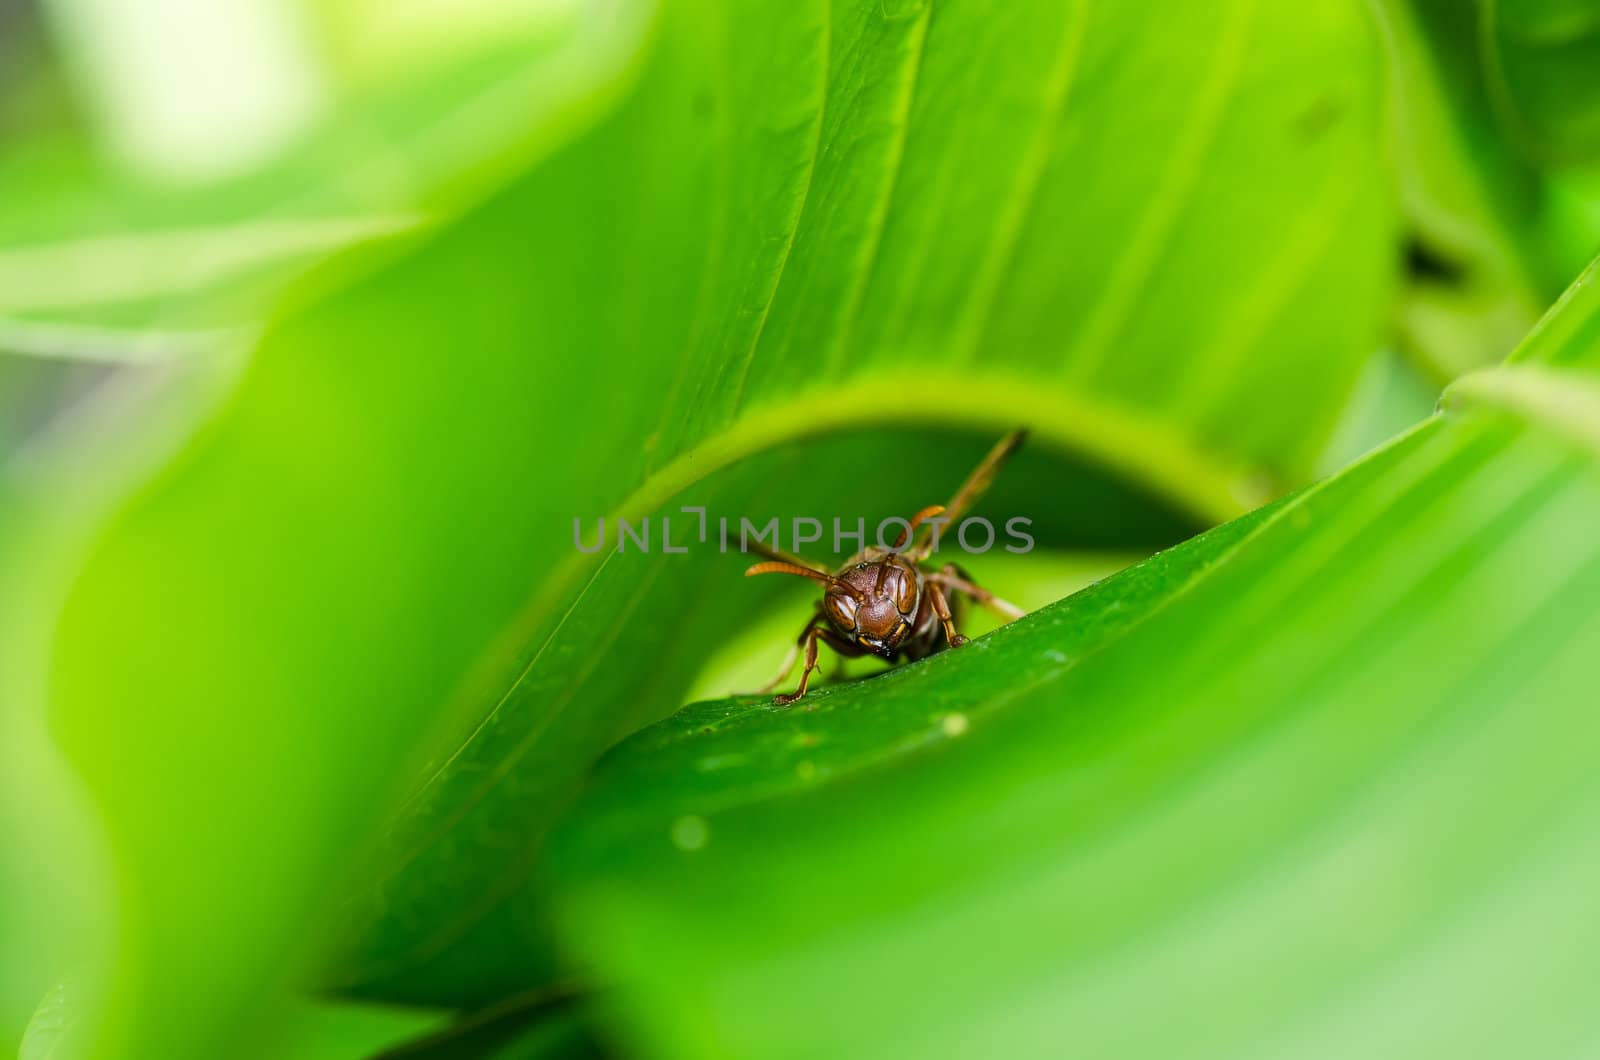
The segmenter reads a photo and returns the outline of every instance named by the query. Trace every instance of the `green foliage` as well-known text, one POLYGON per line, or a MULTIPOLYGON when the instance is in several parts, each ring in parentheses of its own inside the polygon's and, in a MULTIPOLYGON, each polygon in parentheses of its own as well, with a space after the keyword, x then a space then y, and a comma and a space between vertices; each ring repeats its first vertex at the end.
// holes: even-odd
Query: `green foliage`
POLYGON ((1396 175, 1411 242, 1409 252, 1430 266, 1414 271, 1399 303, 1397 341, 1409 357, 1441 386, 1466 372, 1504 358, 1543 310, 1600 246, 1600 216, 1593 209, 1592 173, 1571 164, 1586 150, 1576 141, 1600 91, 1600 66, 1582 61, 1579 52, 1593 45, 1594 5, 1586 0, 1491 0, 1469 5, 1449 0, 1382 0, 1373 7, 1388 47, 1396 175))
MULTIPOLYGON (((0 981, 33 1001, 74 964, 73 998, 44 1007, 31 1048, 110 1058, 352 1054, 432 1029, 403 1055, 534 1056, 607 1045, 640 1056, 1140 1055, 1397 1048, 1537 1054, 1587 1027, 1582 910, 1595 743, 1579 708, 1596 639, 1592 527, 1600 514, 1595 287, 1579 285, 1506 368, 1460 379, 1436 416, 1325 482, 1308 485, 1328 454, 1370 449, 1423 390, 1403 365, 1372 375, 1398 300, 1400 345, 1442 381, 1506 352, 1463 339, 1487 313, 1519 337, 1573 256, 1520 196, 1555 179, 1497 139, 1479 67, 1452 49, 1454 21, 1436 7, 1238 0, 1160 6, 889 0, 610 3, 396 78, 418 40, 359 46, 374 5, 347 0, 322 12, 349 99, 284 160, 206 195, 129 194, 125 242, 92 241, 102 287, 73 278, 101 218, 38 192, 61 219, 1 231, 0 274, 31 278, 1 309, 33 396, 64 385, 40 361, 114 361, 114 379, 160 386, 131 412, 44 436, 18 412, 0 438, 30 439, 4 476, 0 673, 19 771, 5 782, 7 824, 44 805, 0 873, 0 925, 79 921, 69 946, 47 929, 0 981), (681 707, 689 690, 777 662, 739 634, 807 614, 796 587, 743 581, 736 555, 574 549, 572 521, 670 519, 678 542, 709 515, 882 519, 944 499, 996 435, 1024 424, 1033 438, 985 501, 985 513, 1027 515, 1048 556, 1011 569, 1024 584, 1186 541, 959 651, 817 693, 789 712, 748 696, 681 707), (1460 272, 1419 317, 1419 282, 1396 271, 1416 238, 1460 272), (396 186, 343 177, 387 129, 408 176, 396 186), (1508 985, 1450 955, 1493 944, 1535 971, 1508 985), (1362 992, 1407 1006, 1413 1018, 1340 1020, 1331 1005, 1362 992), (423 1006, 424 1014, 303 1007, 307 990, 423 1006), (224 340, 150 370, 152 335, 199 332, 224 340), (1448 1006, 1498 992, 1513 1014, 1481 1005, 1444 1027, 1448 1006), (515 999, 578 992, 550 1014, 515 999), (477 1013, 439 1032, 437 1009, 477 1013)), ((34 195, 28 159, 0 176, 34 195)))
MULTIPOLYGON (((547 864, 566 900, 571 944, 615 979, 636 984, 619 1010, 640 1041, 673 1056, 1004 1055, 1251 1055, 1314 1050, 1353 1056, 1397 1047, 1433 1055, 1561 1055, 1592 1031, 1593 933, 1586 930, 1600 796, 1590 779, 1600 736, 1591 716, 1592 660, 1600 647, 1600 552, 1590 531, 1600 517, 1600 386, 1526 365, 1514 373, 1462 381, 1438 416, 1329 481, 1177 548, 952 654, 776 710, 763 700, 700 704, 627 740, 603 760, 587 793, 557 832, 547 864), (1373 997, 1409 1010, 1402 1026, 1375 1010, 1343 1010, 1347 997, 1373 997)), ((1592 284, 1546 326, 1564 333, 1549 359, 1600 367, 1592 284)))
POLYGON ((1600 150, 1600 66, 1600 12, 1586 0, 1498 0, 1482 5, 1481 30, 1490 93, 1504 120, 1527 150, 1545 159, 1559 161, 1592 160, 1600 150))

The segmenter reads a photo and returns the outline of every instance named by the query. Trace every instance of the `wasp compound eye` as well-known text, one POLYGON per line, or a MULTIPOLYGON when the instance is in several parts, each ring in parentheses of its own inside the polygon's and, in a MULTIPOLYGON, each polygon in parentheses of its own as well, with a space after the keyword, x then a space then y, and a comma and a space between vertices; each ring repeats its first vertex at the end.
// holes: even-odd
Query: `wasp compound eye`
POLYGON ((825 604, 829 618, 840 631, 848 634, 854 631, 858 606, 855 599, 841 593, 829 592, 825 598, 825 604))
POLYGON ((918 602, 918 581, 912 573, 898 571, 889 583, 899 613, 906 616, 914 615, 918 602))

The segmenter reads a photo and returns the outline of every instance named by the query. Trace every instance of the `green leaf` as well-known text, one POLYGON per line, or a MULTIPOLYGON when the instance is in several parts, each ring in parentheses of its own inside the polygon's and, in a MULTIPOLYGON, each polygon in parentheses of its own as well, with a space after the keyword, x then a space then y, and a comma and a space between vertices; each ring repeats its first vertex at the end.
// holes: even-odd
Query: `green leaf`
POLYGON ((697 1057, 1052 1055, 1566 1055, 1593 1036, 1595 833, 1600 826, 1600 728, 1593 717, 1593 664, 1600 642, 1600 402, 1593 273, 1547 319, 1514 368, 1461 382, 1439 414, 1329 481, 1167 552, 952 653, 813 695, 787 711, 758 698, 698 704, 626 741, 601 760, 584 795, 552 836, 546 868, 569 946, 621 989, 615 1005, 641 1055, 697 1057))
MULTIPOLYGON (((440 1013, 395 1008, 307 1003, 288 1014, 281 1032, 281 1055, 303 1060, 368 1060, 379 1052, 401 1047, 442 1023, 440 1013)), ((21 1041, 17 1060, 58 1060, 71 1055, 70 1025, 81 1016, 83 1001, 71 984, 59 984, 43 997, 21 1041)))
POLYGON ((600 1046, 582 1008, 575 1004, 569 991, 550 994, 521 995, 489 1009, 471 1013, 437 1031, 394 1045, 371 1060, 557 1060, 596 1060, 611 1055, 600 1046))
MULTIPOLYGON (((1410 235, 1411 273, 1397 317, 1400 348, 1441 386, 1469 371, 1498 363, 1519 341, 1546 305, 1592 256, 1600 231, 1583 205, 1594 197, 1540 158, 1529 158, 1514 130, 1507 130, 1504 73, 1497 68, 1496 36, 1505 19, 1524 6, 1516 0, 1463 4, 1448 0, 1381 0, 1373 9, 1383 33, 1393 86, 1391 126, 1399 188, 1410 235)), ((1552 74, 1566 102, 1594 78, 1571 67, 1552 74)))
POLYGON ((316 261, 350 245, 414 227, 418 218, 398 216, 362 218, 295 218, 234 225, 87 238, 42 245, 0 248, 0 354, 116 364, 160 361, 247 344, 246 327, 259 324, 273 296, 316 261))
POLYGON ((1593 161, 1600 153, 1600 7, 1590 0, 1492 0, 1481 5, 1481 33, 1487 82, 1492 100, 1510 135, 1535 157, 1545 161, 1593 161))
MULTIPOLYGON (((544 922, 522 900, 542 832, 598 750, 633 729, 671 713, 708 659, 756 616, 788 617, 788 628, 755 663, 763 684, 806 615, 810 596, 788 585, 746 581, 738 575, 749 559, 717 552, 715 520, 751 514, 754 523, 863 512, 869 526, 928 504, 931 489, 948 495, 992 440, 907 430, 879 431, 812 440, 750 455, 700 482, 662 508, 675 513, 679 502, 705 506, 713 523, 709 542, 685 557, 624 551, 597 556, 577 594, 526 645, 520 667, 483 721, 427 764, 419 790, 407 800, 379 868, 377 902, 388 917, 383 945, 337 975, 334 984, 374 995, 478 1005, 554 975, 544 922), (841 481, 840 468, 892 468, 909 451, 928 464, 928 475, 868 475, 841 481), (808 498, 829 497, 827 509, 808 498)), ((1093 470, 1063 460, 1043 441, 1018 459, 982 510, 997 521, 1026 512, 1043 542, 1168 541, 1183 536, 1185 525, 1127 496, 1093 470)), ((697 517, 675 514, 673 540, 693 543, 697 517)), ((570 548, 570 518, 560 528, 570 548)))
MULTIPOLYGON (((776 26, 768 9, 668 7, 637 96, 588 140, 428 259, 504 260, 503 231, 537 229, 559 270, 536 282, 548 348, 593 350, 627 380, 604 391, 606 422, 629 425, 569 483, 560 468, 542 474, 551 511, 643 516, 706 500, 689 488, 726 464, 748 462, 705 490, 733 513, 774 478, 830 511, 862 511, 838 473, 777 474, 747 458, 787 439, 883 424, 945 424, 994 432, 1027 422, 1041 447, 1093 460, 1211 522, 1263 499, 1262 471, 1297 482, 1352 383, 1374 322, 1335 311, 1322 294, 1334 283, 1357 305, 1377 308, 1383 274, 1381 204, 1349 159, 1378 151, 1373 43, 1360 11, 1336 5, 1303 26, 1278 9, 1239 5, 1219 21, 1198 7, 1178 14, 1208 46, 1172 55, 1172 23, 1095 8, 923 9, 890 19, 874 4, 795 8, 776 26), (627 321, 649 319, 659 347, 689 354, 646 364, 627 357, 627 321), (641 172, 665 175, 644 198, 595 178, 641 172), (654 262, 658 281, 641 287, 634 262, 654 262), (602 314, 583 295, 608 292, 602 314), (631 494, 596 486, 635 481, 631 494), (1144 85, 1130 109, 1125 85, 1144 85)), ((580 557, 556 567, 517 640, 527 646, 478 697, 494 710, 439 762, 397 828, 372 902, 383 919, 366 955, 337 981, 401 997, 483 1000, 546 973, 533 956, 544 928, 507 905, 526 879, 545 817, 598 743, 675 701, 683 659, 722 636, 729 614, 711 595, 725 563, 656 564, 620 557, 599 571, 580 557), (651 615, 670 615, 675 636, 648 631, 651 615)), ((572 420, 569 394, 600 416, 589 359, 545 364, 533 418, 547 427, 572 420)), ((521 315, 495 324, 487 297, 468 314, 484 335, 514 332, 521 315)), ((872 469, 904 461, 843 451, 822 466, 872 469)), ((419 262, 405 288, 428 288, 446 275, 419 262)), ((907 511, 928 502, 896 474, 907 511)), ((868 512, 888 514, 881 474, 868 512)), ((949 466, 907 439, 917 462, 949 466)))
POLYGON ((544 919, 521 900, 542 836, 588 762, 619 735, 672 711, 723 631, 778 590, 745 587, 726 557, 575 553, 572 518, 656 515, 701 501, 733 514, 901 514, 948 492, 988 439, 1025 423, 1038 444, 1017 475, 1061 546, 1162 544, 1307 478, 1380 324, 1392 250, 1381 160, 1378 58, 1362 5, 1187 4, 1158 11, 1077 4, 675 3, 661 5, 626 98, 461 218, 339 258, 293 292, 227 403, 101 529, 60 615, 51 682, 53 725, 103 815, 120 912, 106 1008, 84 1024, 93 1056, 223 1055, 321 955, 332 923, 372 922, 334 979, 372 995, 464 1004, 490 1001, 552 974, 544 919), (1115 533, 1073 536, 1073 504, 1108 498, 1115 533), (373 831, 421 772, 366 880, 373 831))
MULTIPOLYGON (((119 363, 149 361, 239 344, 239 330, 257 328, 289 283, 338 250, 446 217, 486 197, 601 115, 628 83, 647 21, 647 4, 610 0, 572 7, 563 17, 521 18, 513 31, 445 48, 438 33, 430 54, 413 56, 402 76, 338 86, 325 116, 280 154, 241 174, 207 182, 165 181, 115 165, 82 133, 41 136, 0 154, 0 198, 30 204, 0 218, 0 353, 119 363)), ((131 39, 118 44, 123 65, 147 63, 153 77, 164 58, 131 39)), ((324 59, 342 50, 324 41, 324 59)), ((369 29, 367 48, 383 36, 369 29)))

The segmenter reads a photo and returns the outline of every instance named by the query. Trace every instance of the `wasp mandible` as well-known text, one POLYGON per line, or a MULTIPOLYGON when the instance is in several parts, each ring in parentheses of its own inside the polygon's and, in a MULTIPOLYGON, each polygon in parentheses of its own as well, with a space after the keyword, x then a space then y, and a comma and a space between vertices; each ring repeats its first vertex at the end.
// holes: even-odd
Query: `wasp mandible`
POLYGON ((790 705, 804 696, 817 662, 819 641, 846 658, 873 654, 889 660, 919 660, 946 647, 959 648, 969 640, 957 631, 958 607, 966 596, 1008 621, 1022 616, 1022 610, 984 589, 956 564, 924 568, 934 548, 934 535, 930 527, 907 549, 922 524, 942 514, 954 526, 987 490, 1002 465, 1022 445, 1027 433, 1019 429, 1005 436, 991 450, 947 504, 928 506, 915 514, 890 548, 870 546, 853 555, 839 570, 830 572, 824 565, 757 544, 753 547, 770 558, 747 569, 746 576, 778 572, 808 578, 824 586, 823 599, 791 648, 779 674, 759 691, 768 693, 785 679, 803 648, 806 663, 796 691, 774 697, 778 705, 790 705))

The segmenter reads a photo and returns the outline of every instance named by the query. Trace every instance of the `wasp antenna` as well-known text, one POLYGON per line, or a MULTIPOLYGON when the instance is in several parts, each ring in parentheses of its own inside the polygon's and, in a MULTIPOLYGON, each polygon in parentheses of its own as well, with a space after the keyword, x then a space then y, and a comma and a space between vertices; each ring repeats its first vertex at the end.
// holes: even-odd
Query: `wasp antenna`
MULTIPOLYGON (((1027 429, 1019 428, 1010 432, 998 441, 947 504, 946 509, 952 523, 961 520, 986 492, 1000 468, 1022 445, 1028 437, 1027 429)), ((932 534, 925 534, 909 552, 920 561, 932 553, 932 534)))
POLYGON ((752 565, 745 572, 746 577, 770 573, 780 573, 803 577, 838 589, 859 601, 864 600, 862 592, 848 583, 829 574, 791 563, 780 561, 768 561, 752 565))
POLYGON ((830 576, 807 567, 783 561, 765 561, 754 564, 745 571, 746 577, 769 573, 784 573, 808 578, 813 580, 825 582, 833 580, 830 576))
POLYGON ((919 526, 926 520, 941 514, 947 510, 945 505, 930 505, 914 514, 909 520, 907 528, 898 536, 893 546, 893 550, 897 551, 912 537, 919 526))

